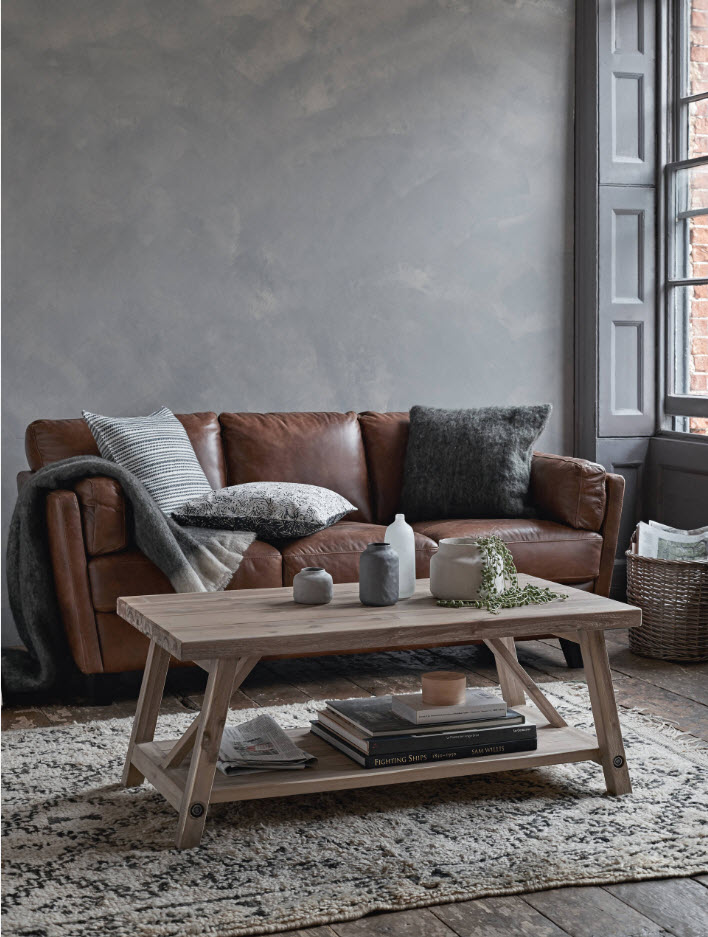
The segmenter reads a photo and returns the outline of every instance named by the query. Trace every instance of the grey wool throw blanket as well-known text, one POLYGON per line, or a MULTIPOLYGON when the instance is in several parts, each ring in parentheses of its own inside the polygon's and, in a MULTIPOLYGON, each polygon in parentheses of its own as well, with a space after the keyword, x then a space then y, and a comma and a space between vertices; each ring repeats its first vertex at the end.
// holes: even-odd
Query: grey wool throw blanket
POLYGON ((217 530, 180 526, 163 514, 145 488, 134 475, 115 463, 93 456, 78 456, 46 466, 31 477, 22 488, 11 520, 6 561, 6 571, 10 605, 19 634, 27 650, 9 649, 2 654, 3 686, 8 693, 50 689, 61 674, 73 667, 63 629, 55 593, 46 524, 46 495, 53 490, 69 488, 84 477, 107 476, 119 482, 132 509, 134 543, 166 575, 176 592, 210 592, 224 589, 241 563, 244 553, 256 536, 253 532, 217 530))

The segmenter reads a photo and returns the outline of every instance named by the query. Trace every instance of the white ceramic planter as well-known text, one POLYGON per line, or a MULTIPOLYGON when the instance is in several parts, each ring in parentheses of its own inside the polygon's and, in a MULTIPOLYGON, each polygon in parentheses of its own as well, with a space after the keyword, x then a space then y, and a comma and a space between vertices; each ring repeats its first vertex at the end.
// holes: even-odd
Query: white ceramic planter
POLYGON ((333 596, 333 577, 322 567, 305 567, 293 577, 293 600, 300 604, 317 605, 330 603, 333 596))
MULTIPOLYGON (((475 538, 445 538, 440 540, 438 551, 432 556, 430 566, 430 588, 433 596, 440 599, 453 600, 479 600, 482 581, 483 555, 478 546, 475 538)), ((503 575, 496 576, 496 589, 503 592, 504 586, 503 575)))

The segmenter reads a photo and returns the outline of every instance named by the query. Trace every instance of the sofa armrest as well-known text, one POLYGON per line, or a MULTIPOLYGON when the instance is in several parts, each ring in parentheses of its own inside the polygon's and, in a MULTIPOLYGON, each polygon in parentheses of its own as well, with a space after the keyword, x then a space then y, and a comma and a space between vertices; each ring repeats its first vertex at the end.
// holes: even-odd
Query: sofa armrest
POLYGON ((82 673, 99 673, 103 671, 103 666, 89 584, 80 510, 76 494, 72 491, 59 490, 48 493, 46 504, 46 514, 49 545, 57 598, 64 628, 74 660, 82 673))
POLYGON ((20 492, 25 484, 32 476, 33 472, 29 470, 25 470, 19 472, 16 477, 16 482, 18 494, 20 492))
POLYGON ((611 588, 619 533, 625 484, 624 478, 619 475, 607 473, 605 477, 606 493, 606 509, 601 530, 603 541, 599 573, 595 582, 594 593, 609 597, 611 588))
POLYGON ((600 531, 605 520, 607 495, 606 490, 606 472, 601 465, 582 459, 536 452, 532 459, 530 490, 532 502, 542 516, 578 529, 600 531))
POLYGON ((101 476, 96 476, 83 479, 74 486, 80 507, 84 541, 86 552, 91 557, 115 552, 126 549, 129 545, 129 536, 126 503, 120 484, 114 479, 101 476))

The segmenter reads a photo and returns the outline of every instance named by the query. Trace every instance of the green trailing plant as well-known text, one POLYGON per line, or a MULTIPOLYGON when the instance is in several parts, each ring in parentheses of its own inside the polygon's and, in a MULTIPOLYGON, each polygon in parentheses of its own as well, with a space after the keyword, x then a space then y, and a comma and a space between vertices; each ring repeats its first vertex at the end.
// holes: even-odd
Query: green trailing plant
POLYGON ((543 604, 556 600, 566 600, 568 595, 551 591, 548 587, 540 587, 529 584, 523 587, 519 586, 517 572, 512 555, 503 540, 495 535, 477 539, 476 544, 483 556, 480 596, 479 600, 448 600, 440 599, 436 602, 439 606, 456 608, 467 607, 485 609, 493 614, 499 614, 499 609, 543 604), (500 576, 503 581, 503 591, 497 591, 497 580, 500 576))

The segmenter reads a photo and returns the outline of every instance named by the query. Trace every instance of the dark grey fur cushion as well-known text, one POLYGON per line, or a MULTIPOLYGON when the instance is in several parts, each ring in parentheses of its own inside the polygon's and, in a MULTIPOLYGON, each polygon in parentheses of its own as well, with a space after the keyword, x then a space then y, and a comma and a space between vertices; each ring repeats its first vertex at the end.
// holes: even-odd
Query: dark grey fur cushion
POLYGON ((410 410, 410 429, 405 462, 402 509, 409 521, 455 518, 496 518, 528 516, 531 512, 528 497, 532 451, 535 442, 547 423, 551 410, 551 404, 452 410, 415 406, 410 410))

